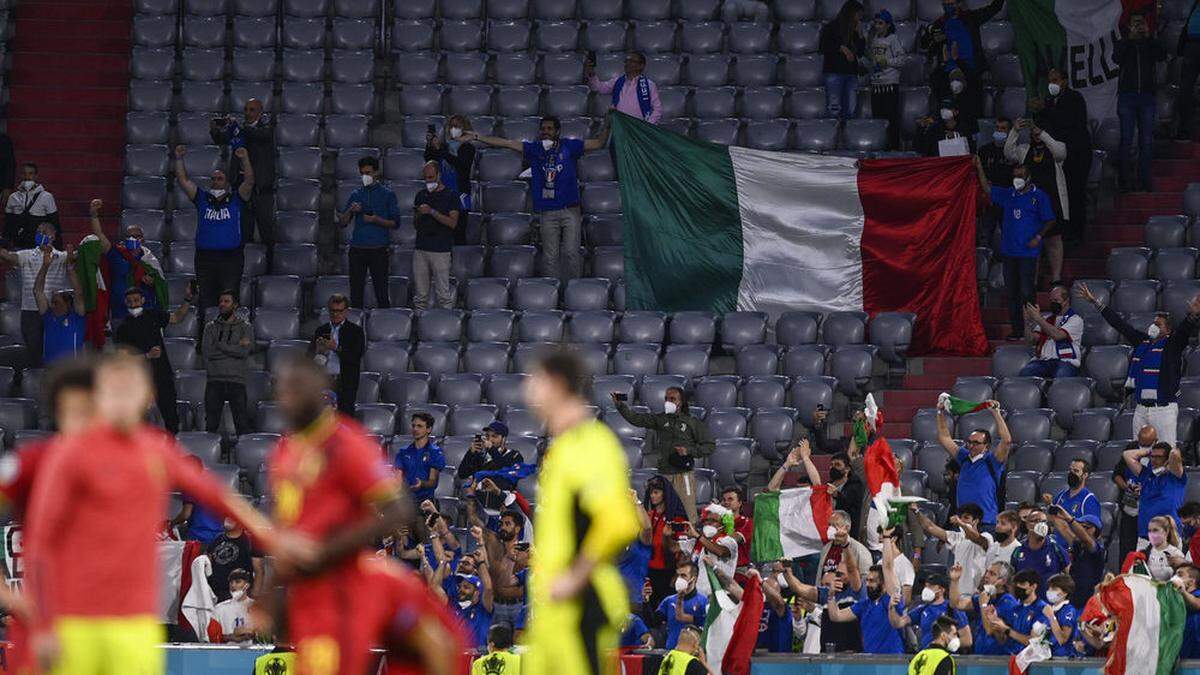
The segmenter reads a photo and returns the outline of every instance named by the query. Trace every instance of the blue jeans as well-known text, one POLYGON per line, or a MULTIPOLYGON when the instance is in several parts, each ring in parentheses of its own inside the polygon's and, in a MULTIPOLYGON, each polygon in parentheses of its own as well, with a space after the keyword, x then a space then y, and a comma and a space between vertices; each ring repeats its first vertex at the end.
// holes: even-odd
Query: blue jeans
POLYGON ((825 85, 828 116, 844 120, 853 117, 857 106, 857 98, 858 76, 854 75, 827 73, 825 77, 825 85))
POLYGON ((1138 179, 1142 187, 1151 188, 1151 163, 1153 152, 1153 129, 1156 117, 1156 101, 1154 93, 1120 92, 1118 100, 1118 111, 1120 128, 1119 163, 1119 176, 1122 183, 1132 187, 1132 157, 1133 139, 1136 125, 1138 140, 1138 179))
POLYGON ((1046 378, 1060 378, 1077 376, 1079 372, 1079 367, 1058 359, 1035 359, 1026 364, 1019 373, 1020 376, 1032 376, 1046 378))

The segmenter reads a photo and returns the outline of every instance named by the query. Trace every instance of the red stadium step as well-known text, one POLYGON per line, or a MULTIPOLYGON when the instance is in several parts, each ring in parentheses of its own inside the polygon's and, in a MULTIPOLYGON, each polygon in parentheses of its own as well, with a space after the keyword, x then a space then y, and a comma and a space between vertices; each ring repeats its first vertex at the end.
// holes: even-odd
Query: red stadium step
POLYGON ((20 18, 41 21, 45 20, 58 21, 97 21, 101 20, 128 21, 132 15, 131 3, 100 3, 88 1, 79 2, 48 2, 34 3, 22 2, 19 11, 20 18))
POLYGON ((1162 209, 1178 211, 1182 205, 1182 192, 1173 192, 1157 191, 1152 193, 1129 193, 1118 196, 1115 201, 1117 207, 1121 209, 1162 209))
POLYGON ((941 389, 904 389, 902 390, 887 390, 876 393, 877 401, 885 415, 885 420, 909 421, 918 410, 934 406, 941 389))

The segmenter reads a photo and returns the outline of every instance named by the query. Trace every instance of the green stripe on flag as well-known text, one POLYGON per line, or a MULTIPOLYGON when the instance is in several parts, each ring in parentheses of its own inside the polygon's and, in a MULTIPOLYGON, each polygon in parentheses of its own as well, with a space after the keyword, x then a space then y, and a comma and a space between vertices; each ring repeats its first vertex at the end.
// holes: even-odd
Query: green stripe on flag
POLYGON ((626 308, 667 311, 698 310, 725 312, 736 310, 743 267, 742 230, 734 171, 727 146, 692 139, 617 112, 610 113, 624 217, 626 308))
POLYGON ((1186 612, 1184 601, 1177 589, 1170 584, 1157 584, 1157 596, 1161 618, 1158 639, 1158 662, 1156 672, 1160 675, 1169 675, 1173 670, 1182 645, 1186 612))
POLYGON ((1020 61, 1027 97, 1031 98, 1044 96, 1046 91, 1046 71, 1053 65, 1060 65, 1064 57, 1067 44, 1067 35, 1055 12, 1055 0, 1010 0, 1007 5, 1014 30, 1014 47, 1020 61))
POLYGON ((784 554, 780 536, 781 528, 779 516, 781 492, 764 492, 757 495, 754 500, 754 524, 750 554, 752 562, 772 561, 784 558, 784 554))
POLYGON ((718 578, 710 566, 706 564, 701 565, 707 575, 710 585, 713 590, 712 596, 709 598, 704 625, 702 630, 701 641, 702 646, 707 644, 709 629, 721 613, 721 609, 718 594, 722 592, 723 587, 718 578))
POLYGON ((962 415, 981 410, 986 408, 987 403, 972 401, 952 396, 949 399, 950 409, 950 413, 956 416, 962 415))

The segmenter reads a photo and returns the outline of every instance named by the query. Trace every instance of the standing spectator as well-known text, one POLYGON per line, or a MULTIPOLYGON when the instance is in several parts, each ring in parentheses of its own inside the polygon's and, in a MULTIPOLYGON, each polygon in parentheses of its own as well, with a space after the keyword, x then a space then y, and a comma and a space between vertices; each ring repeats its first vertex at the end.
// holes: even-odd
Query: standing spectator
POLYGON ((947 599, 949 588, 949 581, 946 575, 939 573, 933 573, 926 576, 921 594, 921 603, 902 616, 896 608, 898 603, 892 606, 892 625, 899 629, 911 625, 915 626, 919 635, 919 648, 926 649, 934 639, 934 623, 944 616, 950 618, 959 629, 963 646, 971 646, 970 630, 965 613, 951 605, 947 599))
POLYGON ((851 460, 849 454, 842 451, 833 455, 830 462, 827 485, 830 494, 834 500, 834 508, 844 511, 850 515, 852 522, 850 536, 856 539, 863 538, 861 528, 861 518, 863 510, 865 487, 862 481, 851 469, 851 460))
POLYGON ((904 614, 906 609, 903 599, 899 597, 896 580, 892 572, 889 557, 893 547, 887 547, 882 564, 870 566, 866 579, 866 597, 860 599, 848 608, 842 608, 835 600, 835 596, 831 593, 825 610, 832 621, 839 623, 858 621, 862 634, 863 654, 904 654, 903 633, 889 620, 889 609, 894 603, 896 614, 904 614))
POLYGON ((686 512, 681 501, 667 480, 662 475, 654 475, 647 482, 643 499, 652 530, 651 543, 653 550, 648 564, 647 579, 651 587, 650 606, 657 607, 659 602, 670 593, 676 570, 675 562, 679 552, 679 547, 673 527, 677 525, 682 527, 686 512))
POLYGON ((699 568, 693 561, 680 562, 676 569, 676 578, 674 583, 675 593, 663 599, 657 607, 656 614, 660 622, 665 622, 667 628, 664 648, 668 650, 673 649, 678 642, 681 630, 686 626, 698 626, 704 624, 709 599, 696 591, 696 584, 699 568))
POLYGON ((232 519, 225 519, 223 523, 223 531, 208 543, 207 553, 212 561, 211 585, 219 600, 230 598, 230 580, 237 570, 247 571, 248 580, 252 582, 252 588, 247 588, 252 596, 259 597, 264 576, 264 554, 255 546, 248 533, 232 519))
POLYGON ((538 141, 517 141, 465 131, 463 137, 467 140, 478 140, 486 145, 507 148, 521 153, 531 170, 531 199, 534 210, 539 213, 541 240, 545 263, 544 276, 557 277, 564 281, 581 276, 582 264, 579 253, 582 223, 577 165, 584 152, 602 148, 607 144, 609 132, 607 121, 599 138, 584 140, 572 138, 561 139, 561 121, 555 116, 546 116, 541 119, 538 141))
POLYGON ((997 401, 989 400, 987 404, 997 428, 999 440, 995 450, 991 449, 992 440, 991 433, 985 429, 976 429, 970 433, 964 446, 956 445, 950 434, 944 410, 939 409, 936 417, 937 439, 940 445, 960 466, 956 505, 960 514, 966 503, 976 503, 982 511, 982 529, 990 529, 996 525, 999 503, 997 493, 1011 448, 1012 438, 997 401))
POLYGON ((351 193, 338 220, 339 227, 345 227, 353 220, 355 225, 351 235, 348 255, 351 307, 364 308, 364 293, 367 273, 370 272, 378 307, 390 308, 389 281, 390 230, 397 226, 400 214, 397 197, 393 191, 379 182, 379 162, 374 156, 363 156, 358 162, 362 185, 351 193))
POLYGON ((642 606, 651 598, 651 593, 647 593, 648 587, 647 577, 649 566, 649 562, 653 555, 652 539, 654 530, 649 515, 635 490, 631 489, 630 496, 634 502, 638 518, 639 532, 636 539, 627 546, 618 559, 617 566, 625 583, 628 593, 631 611, 639 615, 648 607, 642 606))
POLYGON ((665 392, 664 413, 637 413, 615 392, 611 394, 617 410, 629 423, 642 428, 655 430, 653 452, 658 457, 658 471, 669 481, 683 503, 689 522, 695 522, 697 494, 693 471, 696 459, 707 457, 714 451, 715 444, 707 426, 703 421, 691 415, 686 394, 679 387, 669 387, 665 392))
POLYGON ((899 86, 900 75, 899 68, 905 60, 905 53, 902 43, 896 34, 894 21, 890 12, 885 9, 878 12, 874 18, 870 32, 868 65, 870 72, 872 117, 888 121, 888 150, 900 150, 900 109, 899 86))
MULTIPOLYGON (((1054 496, 1052 501, 1053 505, 1060 507, 1072 518, 1079 518, 1089 515, 1099 519, 1101 515, 1100 501, 1086 486, 1087 480, 1090 475, 1091 465, 1086 459, 1075 459, 1070 462, 1067 477, 1068 487, 1054 496)), ((1043 501, 1050 501, 1050 495, 1043 495, 1043 501)))
POLYGON ((174 371, 170 363, 163 337, 163 330, 169 325, 177 324, 185 318, 195 298, 195 288, 190 285, 182 304, 172 314, 160 309, 146 309, 144 292, 137 286, 129 287, 124 298, 129 316, 116 330, 113 341, 120 345, 127 345, 150 361, 152 375, 157 397, 157 406, 165 428, 173 434, 178 432, 179 428, 174 371))
POLYGON ((1057 140, 1030 120, 1022 118, 1017 121, 1016 129, 1010 133, 1005 145, 1005 153, 1012 162, 1027 167, 1029 179, 1046 193, 1051 200, 1055 216, 1055 225, 1043 234, 1046 256, 1050 269, 1050 279, 1056 280, 1061 278, 1063 259, 1062 228, 1071 217, 1074 204, 1068 198, 1068 185, 1065 168, 1069 153, 1068 146, 1057 140), (1018 143, 1020 129, 1029 129, 1030 142, 1026 144, 1018 143))
POLYGON ((743 489, 737 486, 726 486, 721 493, 721 504, 733 514, 734 522, 734 538, 738 544, 737 567, 739 572, 744 573, 750 562, 749 555, 753 532, 753 519, 742 514, 745 503, 745 494, 743 489))
POLYGON ((1149 521, 1147 532, 1148 545, 1139 549, 1147 557, 1147 568, 1153 578, 1159 581, 1168 581, 1173 574, 1173 568, 1186 562, 1185 554, 1182 550, 1175 520, 1168 516, 1156 516, 1149 521))
POLYGON ((1058 139, 1066 144, 1066 157, 1063 166, 1066 186, 1065 195, 1069 204, 1069 210, 1064 208, 1064 225, 1066 238, 1074 244, 1079 243, 1086 228, 1087 183, 1092 161, 1092 142, 1086 101, 1082 94, 1070 87, 1067 77, 1057 68, 1051 68, 1047 73, 1049 95, 1045 102, 1044 114, 1047 129, 1058 139))
POLYGON ((1168 516, 1177 528, 1179 524, 1178 509, 1184 500, 1187 480, 1180 450, 1167 442, 1159 441, 1148 451, 1140 449, 1126 450, 1123 455, 1124 461, 1140 486, 1140 494, 1138 510, 1138 550, 1145 548, 1148 540, 1147 534, 1151 520, 1161 516, 1168 516), (1149 457, 1149 464, 1144 466, 1140 460, 1149 457))
POLYGON ((992 19, 1003 7, 1005 0, 993 0, 982 8, 970 9, 964 0, 943 0, 943 15, 924 28, 918 39, 921 49, 931 56, 937 66, 933 79, 936 96, 944 96, 949 88, 949 73, 960 69, 965 77, 965 89, 963 94, 976 100, 972 110, 980 110, 982 96, 981 75, 987 67, 980 31, 981 25, 992 19))
POLYGON ((982 512, 977 504, 969 503, 961 506, 958 515, 951 517, 951 524, 958 526, 959 530, 947 530, 938 526, 921 511, 916 509, 916 516, 925 533, 948 544, 951 548, 956 565, 961 567, 961 581, 959 587, 963 593, 970 594, 976 589, 978 580, 984 575, 986 554, 993 542, 993 535, 978 530, 982 512))
POLYGON ((1045 316, 1034 306, 1026 304, 1025 315, 1029 323, 1033 325, 1031 339, 1034 343, 1036 357, 1021 369, 1020 376, 1034 376, 1046 378, 1071 377, 1078 375, 1082 352, 1081 340, 1084 327, 1083 319, 1071 308, 1070 291, 1062 281, 1054 281, 1051 286, 1049 294, 1049 316, 1045 316))
POLYGON ((829 520, 829 529, 832 534, 822 550, 820 560, 818 564, 819 573, 818 578, 824 578, 824 575, 837 572, 838 566, 845 557, 853 557, 853 565, 860 571, 869 569, 873 559, 868 549, 857 540, 850 537, 851 520, 849 514, 844 511, 834 510, 829 520))
POLYGON ((243 216, 254 190, 255 176, 245 148, 238 148, 233 153, 240 163, 243 176, 241 184, 234 192, 230 192, 231 184, 224 170, 216 169, 211 173, 209 190, 201 190, 188 177, 183 159, 186 154, 186 146, 176 145, 175 177, 178 184, 195 206, 198 216, 197 231, 195 243, 195 269, 199 290, 198 312, 202 315, 206 308, 216 306, 221 291, 230 288, 240 290, 244 264, 242 229, 243 216))
POLYGON ((218 316, 208 323, 204 330, 201 350, 207 377, 205 393, 205 429, 210 433, 218 432, 225 403, 229 404, 236 433, 240 436, 251 432, 247 405, 246 374, 250 369, 249 358, 254 346, 254 327, 238 313, 239 305, 237 293, 234 289, 227 289, 220 294, 218 301, 218 316))
POLYGON ((1200 3, 1193 2, 1186 21, 1178 39, 1176 54, 1181 57, 1179 112, 1179 125, 1176 140, 1191 140, 1194 134, 1195 85, 1200 73, 1200 3))
MULTIPOLYGON (((480 471, 498 471, 521 463, 525 460, 518 451, 507 446, 508 428, 504 422, 497 420, 482 429, 482 434, 476 436, 469 447, 467 453, 459 464, 456 475, 460 482, 469 485, 473 484, 473 476, 480 471)), ((503 490, 510 491, 515 489, 515 483, 501 476, 494 475, 489 478, 503 490)))
POLYGON ((362 359, 366 348, 365 333, 359 325, 348 320, 350 302, 343 293, 332 294, 327 303, 329 321, 316 329, 309 351, 319 361, 323 361, 327 373, 334 379, 338 410, 345 415, 353 415, 359 386, 362 359))
MULTIPOLYGON (((132 285, 140 285, 146 298, 146 309, 158 308, 157 287, 158 281, 164 279, 162 265, 153 252, 144 247, 144 232, 140 225, 131 224, 126 227, 124 238, 114 242, 105 235, 99 217, 104 204, 100 199, 92 199, 89 208, 92 233, 99 240, 101 253, 105 256, 109 266, 108 285, 109 297, 113 299, 124 299, 125 291, 132 285)), ((110 303, 110 312, 113 319, 124 319, 129 313, 122 302, 110 303)))
POLYGON ((1120 124, 1120 143, 1118 152, 1119 186, 1120 191, 1143 190, 1149 192, 1153 191, 1153 178, 1151 168, 1153 153, 1153 130, 1156 117, 1156 64, 1167 59, 1166 48, 1150 34, 1145 10, 1133 12, 1130 16, 1126 37, 1118 42, 1114 54, 1114 62, 1121 67, 1118 85, 1118 113, 1120 124), (1138 168, 1136 180, 1133 173, 1133 143, 1135 128, 1138 138, 1138 168))
POLYGON ((966 140, 968 151, 974 152, 975 140, 973 134, 961 125, 960 112, 954 100, 947 99, 942 101, 939 111, 939 120, 934 120, 930 115, 917 119, 917 135, 914 141, 914 149, 927 156, 934 157, 940 156, 941 150, 940 141, 961 138, 966 140))
POLYGON ((1029 171, 1023 164, 1013 168, 1012 187, 992 186, 977 157, 976 166, 980 185, 992 204, 1002 209, 1001 242, 1001 255, 1004 267, 1004 279, 1008 300, 1012 333, 1007 337, 1010 342, 1024 339, 1024 305, 1036 302, 1036 271, 1043 238, 1055 225, 1055 213, 1049 196, 1029 180, 1029 171))
POLYGON ((793 432, 790 442, 790 447, 796 447, 803 440, 808 440, 815 454, 831 454, 826 447, 826 422, 828 418, 828 412, 821 403, 815 408, 808 416, 802 412, 793 427, 793 432))
POLYGON ((728 512, 721 505, 713 503, 700 512, 702 529, 698 532, 692 523, 688 523, 687 535, 696 542, 695 551, 696 557, 706 559, 709 567, 731 578, 734 576, 738 554, 738 543, 734 536, 731 516, 727 524, 724 517, 728 512))
POLYGON ((590 88, 601 95, 611 94, 611 108, 631 116, 657 125, 662 118, 662 106, 657 85, 644 73, 647 61, 644 53, 635 51, 626 55, 623 74, 601 82, 595 74, 595 63, 589 59, 584 63, 584 75, 590 88))
POLYGON ((21 294, 21 331, 30 365, 36 367, 42 364, 44 322, 39 310, 33 287, 47 252, 53 257, 46 275, 45 292, 53 293, 70 288, 66 273, 67 253, 53 248, 54 230, 50 223, 41 223, 35 236, 35 247, 22 249, 14 253, 6 249, 0 249, 0 261, 19 269, 22 287, 21 294))
POLYGON ((1004 148, 1013 126, 1012 120, 1006 117, 997 117, 990 141, 980 146, 977 153, 990 183, 994 185, 1009 185, 1012 181, 1012 170, 1013 162, 1004 154, 1004 148))
POLYGON ((454 230, 459 226, 460 204, 459 196, 445 186, 440 179, 438 162, 427 161, 421 171, 426 186, 414 196, 416 240, 413 260, 414 310, 428 309, 431 284, 435 292, 437 307, 447 309, 453 306, 450 284, 451 254, 454 243, 454 230))
MULTIPOLYGON (((1141 487, 1136 474, 1132 472, 1122 456, 1112 470, 1112 481, 1121 489, 1120 502, 1121 507, 1118 526, 1119 552, 1118 559, 1123 561, 1129 552, 1133 551, 1137 542, 1139 527, 1139 510, 1141 487)), ((1147 425, 1138 430, 1136 439, 1128 444, 1126 450, 1141 450, 1148 454, 1157 442, 1157 435, 1154 427, 1147 425)))
POLYGON ((959 130, 973 139, 979 131, 978 120, 982 116, 981 99, 968 85, 967 77, 961 69, 954 69, 947 74, 947 81, 946 90, 938 92, 942 99, 951 103, 950 107, 958 111, 957 118, 957 125, 959 130))
POLYGON ((1069 555, 1056 536, 1051 533, 1047 515, 1041 510, 1031 512, 1029 520, 1029 529, 1026 539, 1019 548, 1013 553, 1012 560, 1013 567, 1019 572, 1029 570, 1037 574, 1039 579, 1044 580, 1055 574, 1066 571, 1071 562, 1069 555))
POLYGON ((1188 303, 1189 314, 1172 328, 1169 314, 1165 312, 1156 313, 1153 323, 1145 329, 1135 328, 1110 307, 1103 306, 1086 285, 1080 284, 1080 293, 1099 310, 1102 317, 1134 347, 1130 360, 1128 379, 1132 380, 1135 405, 1132 427, 1139 430, 1147 425, 1154 426, 1157 440, 1172 445, 1176 443, 1178 408, 1177 400, 1184 352, 1200 321, 1200 294, 1188 303))
POLYGON ((222 643, 249 643, 253 640, 254 632, 251 626, 249 614, 253 601, 248 592, 250 587, 250 575, 245 569, 235 569, 228 576, 225 585, 230 589, 225 599, 214 607, 212 620, 220 629, 220 636, 210 635, 210 641, 222 643), (212 636, 220 638, 212 640, 212 636))
POLYGON ((455 597, 455 609, 471 637, 469 643, 476 648, 486 647, 488 631, 491 625, 494 606, 493 588, 489 571, 485 547, 479 545, 474 554, 477 560, 475 575, 457 574, 457 593, 455 597))
POLYGON ((463 133, 473 131, 470 119, 463 115, 455 114, 450 116, 444 128, 444 137, 436 134, 429 134, 424 154, 424 160, 437 162, 441 181, 451 193, 459 197, 458 214, 458 222, 454 229, 454 245, 466 245, 467 241, 468 214, 472 206, 472 186, 471 179, 476 158, 476 150, 474 145, 463 141, 463 133))
POLYGON ((410 429, 413 440, 410 444, 397 452, 394 462, 394 468, 402 475, 404 483, 409 489, 416 504, 426 500, 433 500, 441 471, 445 469, 446 464, 442 448, 434 442, 431 435, 435 420, 429 413, 419 412, 411 416, 410 429))
POLYGON ((1050 515, 1057 534, 1068 544, 1071 562, 1070 575, 1076 587, 1070 601, 1078 607, 1082 607, 1093 593, 1094 588, 1102 579, 1105 573, 1107 547, 1101 537, 1102 529, 1102 520, 1097 515, 1087 514, 1075 517, 1060 508, 1050 515))
POLYGON ((827 116, 844 121, 854 117, 857 110, 857 97, 859 62, 866 50, 866 42, 861 33, 861 24, 864 11, 863 5, 857 0, 846 0, 834 18, 822 27, 819 39, 819 50, 823 57, 823 68, 827 107, 827 116))
MULTIPOLYGON (((260 241, 266 248, 269 263, 275 241, 275 205, 276 171, 275 123, 271 115, 263 113, 263 102, 251 97, 244 105, 242 122, 240 126, 232 115, 212 119, 210 135, 216 145, 228 144, 235 153, 238 148, 246 148, 253 171, 252 198, 248 199, 249 207, 242 215, 242 242, 251 242, 257 226, 260 241)), ((232 185, 238 188, 245 177, 236 154, 230 164, 228 175, 232 176, 232 185)))
POLYGON ((43 363, 48 366, 61 358, 78 355, 83 350, 86 321, 83 293, 75 266, 67 255, 67 275, 73 291, 59 290, 48 296, 45 290, 47 275, 55 259, 52 252, 42 252, 42 261, 34 285, 34 294, 38 309, 43 321, 43 363))
POLYGON ((8 197, 6 202, 4 235, 9 247, 19 249, 31 248, 37 245, 35 241, 36 234, 42 224, 47 222, 51 227, 52 242, 56 247, 61 245, 61 229, 57 205, 54 197, 38 180, 38 166, 32 162, 25 162, 21 168, 21 180, 16 189, 8 197))

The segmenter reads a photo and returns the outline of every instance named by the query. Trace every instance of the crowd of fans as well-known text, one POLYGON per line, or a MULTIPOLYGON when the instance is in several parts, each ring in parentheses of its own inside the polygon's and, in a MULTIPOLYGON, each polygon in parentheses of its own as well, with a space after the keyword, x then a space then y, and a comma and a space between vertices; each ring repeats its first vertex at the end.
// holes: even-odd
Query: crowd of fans
MULTIPOLYGON (((947 509, 913 509, 904 525, 889 527, 872 508, 859 445, 830 439, 823 408, 797 423, 792 448, 765 488, 825 484, 836 505, 823 551, 805 558, 751 562, 753 502, 742 485, 726 485, 717 504, 698 504, 694 467, 715 448, 707 425, 689 412, 687 390, 669 388, 660 413, 638 412, 614 392, 615 409, 631 424, 651 431, 646 454, 657 473, 633 499, 643 529, 620 559, 632 607, 622 642, 626 648, 698 649, 712 587, 700 574, 702 562, 729 588, 758 573, 766 599, 758 647, 771 652, 855 652, 898 654, 920 650, 936 640, 974 654, 1014 654, 1028 644, 1036 623, 1046 627, 1055 657, 1090 656, 1105 651, 1103 628, 1079 621, 1079 613, 1113 561, 1140 552, 1155 579, 1172 582, 1189 596, 1189 617, 1200 617, 1200 503, 1183 501, 1187 478, 1175 436, 1181 357, 1200 320, 1200 296, 1179 321, 1160 314, 1150 327, 1131 326, 1084 287, 1081 296, 1135 346, 1131 366, 1137 436, 1111 474, 1123 497, 1115 523, 1106 529, 1099 500, 1085 486, 1095 467, 1082 459, 1071 463, 1067 490, 1015 505, 1005 498, 1005 470, 1012 441, 997 402, 987 401, 998 433, 977 429, 960 446, 939 414, 938 442, 946 451, 947 509), (927 537, 950 549, 951 566, 921 563, 927 537), (819 474, 812 453, 829 455, 828 473, 819 474)), ((206 430, 217 431, 227 404, 238 435, 251 433, 246 386, 255 328, 239 308, 244 245, 257 236, 270 253, 274 235, 275 152, 273 119, 251 98, 241 118, 221 116, 212 121, 212 140, 230 148, 230 166, 212 171, 207 189, 191 181, 177 146, 174 178, 197 210, 196 281, 178 307, 166 306, 162 267, 134 223, 112 239, 103 231, 101 202, 91 202, 93 255, 82 242, 62 245, 57 206, 31 163, 21 166, 19 185, 6 197, 3 262, 21 271, 21 332, 33 367, 112 341, 133 348, 151 361, 163 426, 178 432, 174 372, 162 332, 192 311, 216 311, 202 326, 198 347, 207 377, 206 430), (95 302, 97 260, 102 258, 108 303, 95 302)), ((981 237, 998 232, 1013 340, 1030 339, 1037 355, 1020 374, 1050 379, 1079 374, 1084 324, 1062 279, 1064 242, 1079 242, 1085 232, 1092 147, 1085 100, 1054 67, 1023 118, 998 118, 990 141, 977 145, 987 65, 978 30, 1004 6, 1003 0, 975 9, 946 0, 942 17, 920 29, 918 50, 932 66, 932 115, 919 118, 911 149, 923 155, 974 154, 982 192, 981 237), (1038 267, 1043 256, 1049 272, 1049 307, 1037 307, 1038 267)), ((411 204, 400 204, 371 155, 357 161, 362 184, 337 209, 336 226, 349 228, 349 294, 327 298, 328 321, 315 328, 309 351, 335 381, 327 401, 352 416, 367 341, 350 310, 363 308, 368 274, 378 307, 389 307, 390 235, 407 212, 414 214, 413 308, 452 307, 451 249, 464 242, 478 144, 520 152, 529 172, 531 201, 539 223, 545 276, 569 279, 582 275, 580 192, 576 165, 584 153, 610 147, 607 126, 593 139, 564 138, 558 118, 543 118, 537 140, 521 141, 478 134, 464 115, 450 115, 443 129, 429 128, 420 190, 411 204)), ((480 431, 453 477, 466 513, 443 513, 434 493, 448 465, 428 414, 410 418, 412 443, 396 452, 394 467, 408 487, 422 521, 381 542, 380 554, 403 559, 457 610, 478 648, 503 661, 525 625, 529 558, 534 542, 531 505, 515 487, 537 470, 508 443, 509 428, 499 419, 480 431)), ((843 120, 856 116, 860 78, 869 85, 872 116, 887 120, 889 149, 902 150, 898 67, 907 56, 887 10, 868 17, 859 1, 848 0, 820 34, 828 115, 843 120)), ((1132 12, 1119 42, 1120 188, 1150 191, 1156 63, 1166 58, 1145 11, 1132 12)), ((188 503, 171 523, 208 548, 222 640, 249 641, 246 612, 263 576, 263 558, 244 531, 188 503)), ((619 111, 657 124, 663 114, 657 86, 645 73, 646 57, 634 51, 618 78, 599 80, 589 56, 585 82, 619 111)), ((1194 82, 1200 51, 1199 7, 1180 38, 1186 72, 1194 82)), ((731 16, 767 18, 765 2, 725 2, 731 16)), ((1200 653, 1200 619, 1189 618, 1183 656, 1200 653)), ((1180 107, 1186 133, 1192 93, 1185 88, 1180 107)))

